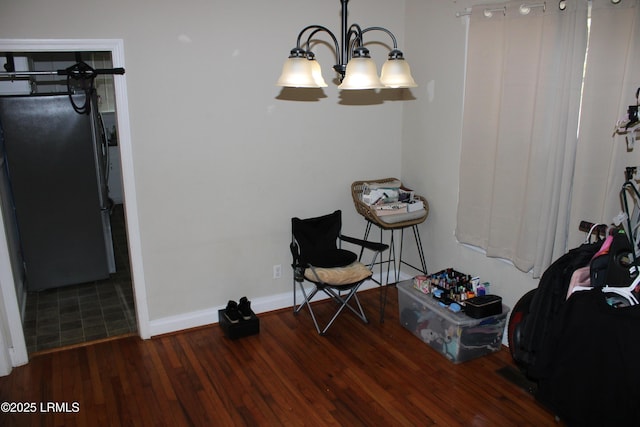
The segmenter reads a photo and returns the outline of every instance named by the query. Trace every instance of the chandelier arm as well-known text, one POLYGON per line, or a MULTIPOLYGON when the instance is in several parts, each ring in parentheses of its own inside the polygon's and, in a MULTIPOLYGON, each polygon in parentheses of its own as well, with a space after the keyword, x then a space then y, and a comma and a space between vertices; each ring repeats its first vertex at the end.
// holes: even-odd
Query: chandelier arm
POLYGON ((370 27, 363 29, 360 33, 363 34, 370 31, 380 31, 384 32, 390 36, 392 40, 393 44, 393 50, 397 49, 397 42, 396 38, 392 32, 387 29, 383 27, 370 27))
POLYGON ((318 25, 312 25, 302 30, 298 39, 298 47, 300 47, 300 36, 306 31, 313 28, 314 29, 308 37, 305 44, 308 50, 310 50, 310 44, 313 37, 319 32, 326 32, 333 39, 334 45, 336 61, 340 62, 340 50, 338 42, 336 36, 330 30, 325 27, 318 25))
POLYGON ((360 25, 356 23, 352 23, 347 32, 350 34, 348 35, 354 35, 358 38, 361 38, 363 31, 360 25))
POLYGON ((352 54, 355 48, 363 46, 363 38, 362 36, 363 32, 359 24, 353 23, 349 28, 345 35, 345 40, 346 40, 343 44, 343 50, 344 64, 348 63, 352 56, 352 54))
POLYGON ((336 54, 340 53, 339 45, 336 37, 331 30, 323 26, 319 25, 310 25, 301 30, 298 36, 297 41, 297 47, 301 49, 301 39, 305 32, 312 29, 314 30, 307 39, 306 44, 307 48, 309 48, 310 41, 315 34, 321 31, 326 32, 332 39, 334 43, 336 54))

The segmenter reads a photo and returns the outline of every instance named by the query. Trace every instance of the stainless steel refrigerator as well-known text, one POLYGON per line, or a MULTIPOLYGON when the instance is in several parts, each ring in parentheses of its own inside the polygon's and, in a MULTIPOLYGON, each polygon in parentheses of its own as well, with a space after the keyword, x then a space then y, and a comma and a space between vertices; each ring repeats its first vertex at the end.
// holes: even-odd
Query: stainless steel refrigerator
MULTIPOLYGON (((16 243, 9 241, 14 258, 21 258, 22 264, 13 268, 21 268, 28 290, 40 290, 104 279, 115 270, 115 264, 110 223, 110 205, 106 178, 107 164, 107 148, 93 96, 90 115, 75 112, 68 95, 27 95, 23 96, 0 96, 0 150, 7 179, 0 180, 0 188, 3 216, 10 235, 17 235, 16 243)), ((72 95, 76 105, 84 104, 84 95, 72 95)))

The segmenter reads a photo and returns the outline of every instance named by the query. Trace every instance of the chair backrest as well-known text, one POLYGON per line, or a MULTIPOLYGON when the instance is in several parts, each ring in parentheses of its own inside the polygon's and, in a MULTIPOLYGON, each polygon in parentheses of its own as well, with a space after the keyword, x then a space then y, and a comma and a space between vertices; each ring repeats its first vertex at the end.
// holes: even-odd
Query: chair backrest
POLYGON ((311 264, 321 267, 332 267, 348 265, 356 259, 351 252, 338 249, 337 243, 341 230, 341 210, 337 210, 332 213, 327 215, 306 219, 292 218, 292 234, 295 241, 299 248, 299 262, 303 265, 311 264))

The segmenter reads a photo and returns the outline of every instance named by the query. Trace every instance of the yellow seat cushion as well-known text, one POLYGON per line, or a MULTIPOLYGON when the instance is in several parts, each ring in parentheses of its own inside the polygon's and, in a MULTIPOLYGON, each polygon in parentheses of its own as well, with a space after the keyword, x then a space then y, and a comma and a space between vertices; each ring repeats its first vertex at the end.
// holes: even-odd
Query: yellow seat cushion
POLYGON ((365 265, 357 261, 345 267, 323 268, 306 268, 304 274, 306 279, 317 283, 319 277, 322 282, 333 285, 347 285, 359 282, 366 279, 372 275, 372 271, 368 269, 365 265), (317 276, 314 274, 314 270, 317 276))

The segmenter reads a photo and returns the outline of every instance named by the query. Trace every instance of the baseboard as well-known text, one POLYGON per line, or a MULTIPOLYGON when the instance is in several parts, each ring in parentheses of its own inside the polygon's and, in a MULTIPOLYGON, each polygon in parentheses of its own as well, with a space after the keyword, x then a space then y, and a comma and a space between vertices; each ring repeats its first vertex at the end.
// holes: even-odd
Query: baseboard
MULTIPOLYGON (((219 322, 218 314, 218 310, 225 308, 224 306, 218 306, 205 309, 149 321, 150 335, 155 336, 174 332, 187 329, 199 327, 219 322)), ((293 307, 293 299, 291 291, 268 296, 251 299, 251 307, 254 312, 258 314, 290 307, 293 307)), ((360 291, 376 288, 380 285, 372 280, 368 280, 361 286, 360 291)), ((406 280, 412 277, 400 271, 399 280, 406 280)), ((297 301, 301 301, 302 295, 298 294, 296 297, 297 301)), ((321 298, 319 295, 317 301, 328 297, 321 298)), ((390 277, 395 277, 392 271, 390 277)))

